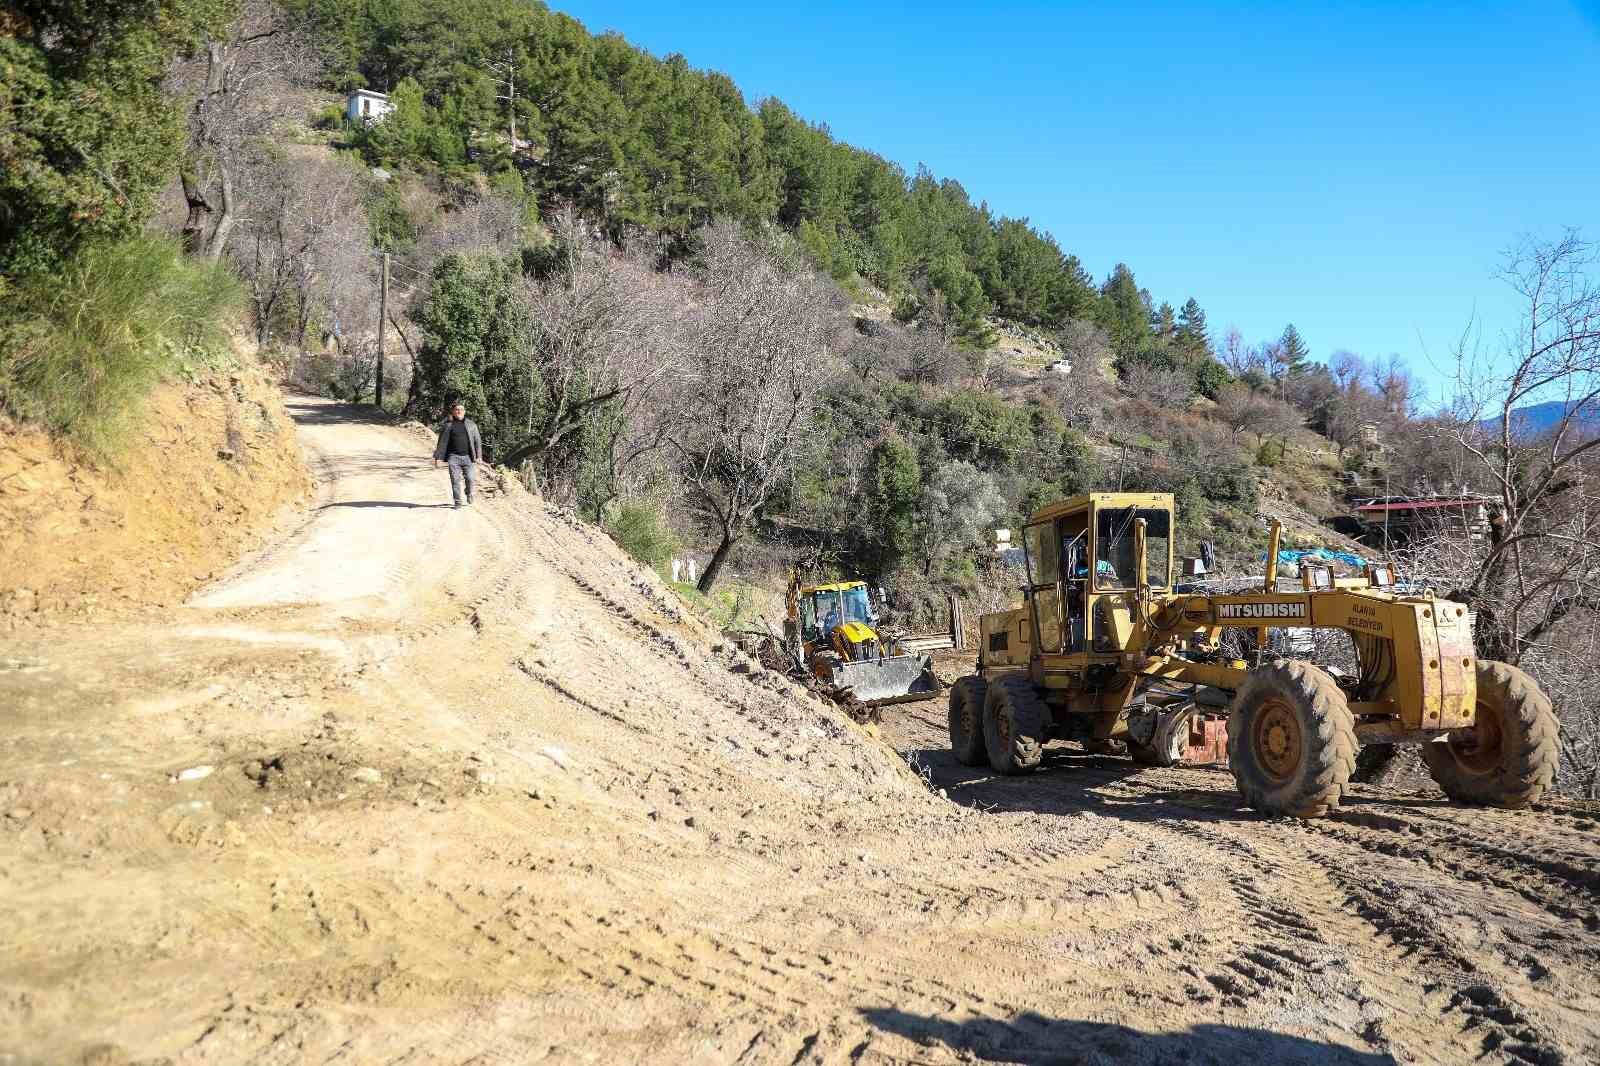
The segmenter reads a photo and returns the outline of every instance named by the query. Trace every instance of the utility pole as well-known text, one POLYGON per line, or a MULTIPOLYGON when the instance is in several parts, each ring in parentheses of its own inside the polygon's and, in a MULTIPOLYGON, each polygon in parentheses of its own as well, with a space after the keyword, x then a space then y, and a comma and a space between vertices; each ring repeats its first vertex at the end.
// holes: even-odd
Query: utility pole
POLYGON ((378 329, 378 346, 375 377, 375 393, 376 405, 381 409, 383 405, 384 373, 386 350, 387 303, 390 273, 390 253, 384 252, 381 257, 380 303, 378 329))

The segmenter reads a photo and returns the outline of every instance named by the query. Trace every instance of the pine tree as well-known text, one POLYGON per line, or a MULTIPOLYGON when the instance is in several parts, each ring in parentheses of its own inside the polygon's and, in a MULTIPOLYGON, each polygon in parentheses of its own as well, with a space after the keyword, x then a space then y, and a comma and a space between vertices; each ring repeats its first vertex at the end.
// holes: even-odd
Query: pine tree
POLYGON ((1190 297, 1180 309, 1178 323, 1178 335, 1189 344, 1209 350, 1209 342, 1205 313, 1195 298, 1190 297))
POLYGON ((1309 357, 1309 351, 1293 323, 1287 325, 1279 341, 1281 352, 1279 359, 1283 365, 1286 373, 1295 373, 1303 370, 1309 357))
POLYGON ((1150 310, 1130 268, 1126 264, 1118 263, 1101 289, 1102 301, 1100 308, 1102 323, 1110 333, 1118 353, 1124 355, 1133 353, 1150 331, 1150 310))
POLYGON ((1176 313, 1169 302, 1164 302, 1159 306, 1156 316, 1156 333, 1163 338, 1171 338, 1177 333, 1176 313))

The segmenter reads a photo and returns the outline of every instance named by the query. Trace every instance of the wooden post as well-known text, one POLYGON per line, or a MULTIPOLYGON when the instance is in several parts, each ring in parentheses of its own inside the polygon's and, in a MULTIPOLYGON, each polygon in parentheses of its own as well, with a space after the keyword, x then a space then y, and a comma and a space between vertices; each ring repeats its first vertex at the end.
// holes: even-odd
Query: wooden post
POLYGON ((378 331, 378 347, 375 377, 375 404, 381 409, 383 405, 384 371, 386 352, 387 299, 389 286, 390 266, 390 253, 384 252, 381 257, 380 304, 378 331))

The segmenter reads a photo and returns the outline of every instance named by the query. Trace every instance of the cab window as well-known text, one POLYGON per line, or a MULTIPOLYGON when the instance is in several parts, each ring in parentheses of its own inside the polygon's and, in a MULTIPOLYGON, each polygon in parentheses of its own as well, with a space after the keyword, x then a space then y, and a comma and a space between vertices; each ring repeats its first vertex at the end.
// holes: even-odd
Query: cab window
POLYGON ((1024 544, 1028 567, 1030 585, 1037 586, 1052 584, 1059 580, 1059 565, 1058 548, 1054 522, 1043 522, 1025 527, 1024 532, 1024 544))
POLYGON ((1136 584, 1134 527, 1136 519, 1143 518, 1146 523, 1146 545, 1147 571, 1145 582, 1153 587, 1165 587, 1167 583, 1171 545, 1169 512, 1162 509, 1121 508, 1100 510, 1097 517, 1095 583, 1097 589, 1131 588, 1136 584))
POLYGON ((846 621, 842 608, 841 598, 837 589, 827 591, 820 591, 814 594, 815 614, 819 624, 823 629, 829 631, 846 621))

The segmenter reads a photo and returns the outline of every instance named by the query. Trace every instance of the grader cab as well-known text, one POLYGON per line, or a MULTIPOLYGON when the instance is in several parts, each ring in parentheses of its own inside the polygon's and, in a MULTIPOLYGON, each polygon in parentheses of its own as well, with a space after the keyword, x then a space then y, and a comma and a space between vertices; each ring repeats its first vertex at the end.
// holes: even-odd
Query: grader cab
POLYGON ((1207 746, 1206 722, 1225 719, 1227 759, 1245 804, 1265 814, 1314 817, 1338 805, 1362 743, 1421 743, 1424 762, 1445 793, 1456 802, 1518 808, 1534 803, 1555 779, 1557 726, 1548 699, 1524 672, 1503 663, 1476 660, 1466 608, 1430 595, 1400 594, 1383 567, 1356 578, 1335 578, 1327 569, 1307 568, 1296 590, 1279 592, 1276 566, 1279 530, 1274 524, 1263 588, 1238 595, 1197 595, 1176 591, 1175 510, 1170 494, 1092 493, 1045 506, 1030 518, 1022 533, 1027 576, 1022 607, 981 616, 978 671, 951 686, 949 726, 953 754, 966 765, 987 762, 1000 773, 1024 773, 1040 766, 1042 745, 1059 737, 1101 746, 1121 741, 1135 757, 1169 764, 1184 745, 1207 746), (1336 672, 1299 660, 1241 660, 1223 649, 1222 633, 1233 626, 1253 630, 1260 648, 1273 628, 1325 628, 1349 634, 1355 668, 1336 672))

